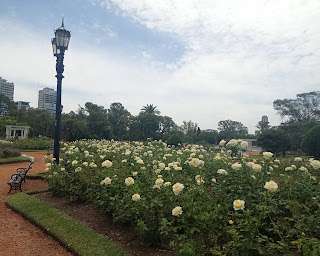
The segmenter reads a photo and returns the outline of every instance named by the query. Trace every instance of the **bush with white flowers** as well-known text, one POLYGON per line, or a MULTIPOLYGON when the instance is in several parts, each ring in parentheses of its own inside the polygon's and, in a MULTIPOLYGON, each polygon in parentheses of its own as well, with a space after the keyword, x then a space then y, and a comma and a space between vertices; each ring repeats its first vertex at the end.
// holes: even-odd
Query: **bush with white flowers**
POLYGON ((95 204, 107 213, 111 214, 117 222, 135 224, 142 238, 152 245, 164 244, 172 247, 177 255, 301 255, 307 252, 311 255, 320 255, 320 170, 320 162, 316 160, 311 162, 300 159, 276 159, 271 152, 265 152, 260 158, 254 159, 242 156, 242 151, 248 146, 244 141, 234 140, 220 142, 221 153, 198 145, 187 145, 183 147, 170 147, 161 141, 131 142, 123 142, 100 140, 84 140, 71 143, 62 143, 61 160, 59 165, 51 162, 47 166, 47 180, 53 193, 68 197, 72 200, 86 200, 95 204))

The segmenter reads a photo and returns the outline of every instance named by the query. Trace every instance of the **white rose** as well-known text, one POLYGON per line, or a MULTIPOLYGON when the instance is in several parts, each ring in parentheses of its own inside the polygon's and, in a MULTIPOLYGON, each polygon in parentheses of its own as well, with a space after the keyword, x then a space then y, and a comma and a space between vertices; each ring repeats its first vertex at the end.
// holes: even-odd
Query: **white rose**
POLYGON ((105 167, 110 168, 111 167, 113 163, 111 161, 107 160, 102 163, 102 167, 105 167))
POLYGON ((218 169, 217 173, 219 174, 226 175, 228 174, 226 170, 222 169, 218 169))
POLYGON ((245 201, 241 200, 236 200, 233 202, 233 206, 234 210, 244 210, 245 206, 245 201))
POLYGON ((239 163, 235 163, 230 167, 235 170, 238 170, 243 166, 239 163))
POLYGON ((139 194, 136 194, 132 195, 132 200, 135 201, 139 201, 140 199, 140 195, 139 194))
POLYGON ((184 189, 184 185, 180 183, 177 183, 173 185, 172 189, 175 195, 177 195, 184 189))
POLYGON ((182 214, 183 212, 182 207, 179 206, 175 207, 172 211, 172 215, 174 216, 178 216, 182 214))
POLYGON ((99 183, 101 184, 99 185, 107 185, 111 184, 111 178, 107 177, 99 183))
POLYGON ((131 177, 129 177, 125 179, 125 184, 128 186, 130 186, 134 184, 134 179, 131 177))
POLYGON ((272 157, 273 155, 273 153, 271 152, 265 152, 263 153, 263 157, 264 157, 268 159, 272 157))
POLYGON ((275 182, 271 180, 268 182, 266 182, 264 188, 272 192, 275 192, 278 188, 277 182, 276 184, 275 182))
POLYGON ((320 167, 320 161, 316 160, 314 160, 309 164, 315 169, 319 169, 320 167))

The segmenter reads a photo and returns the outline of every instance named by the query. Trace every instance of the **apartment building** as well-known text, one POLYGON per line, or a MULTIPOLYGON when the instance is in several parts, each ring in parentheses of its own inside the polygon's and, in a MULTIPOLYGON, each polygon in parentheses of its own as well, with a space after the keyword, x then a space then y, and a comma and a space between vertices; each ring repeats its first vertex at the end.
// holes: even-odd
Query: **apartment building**
POLYGON ((47 110, 51 115, 55 115, 56 107, 56 101, 57 93, 54 89, 46 87, 45 89, 39 90, 38 104, 38 108, 47 110))
MULTIPOLYGON (((9 98, 9 99, 13 101, 14 93, 14 84, 9 82, 1 77, 0 78, 0 93, 4 95, 9 98)), ((2 110, 4 111, 0 111, 0 118, 8 114, 8 111, 6 110, 2 110)))

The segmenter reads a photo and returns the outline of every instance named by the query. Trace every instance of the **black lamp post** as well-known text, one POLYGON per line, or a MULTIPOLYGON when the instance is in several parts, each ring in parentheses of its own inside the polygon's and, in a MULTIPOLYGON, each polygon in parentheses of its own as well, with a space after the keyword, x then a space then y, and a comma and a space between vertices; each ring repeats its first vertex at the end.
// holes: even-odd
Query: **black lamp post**
POLYGON ((55 38, 52 39, 53 54, 57 58, 56 62, 57 82, 57 89, 56 112, 55 129, 54 146, 54 156, 55 160, 59 165, 60 138, 62 136, 60 135, 61 131, 61 114, 62 110, 61 105, 61 88, 63 75, 64 67, 63 63, 64 55, 65 50, 67 50, 71 34, 64 26, 64 21, 62 18, 62 26, 55 30, 55 38))

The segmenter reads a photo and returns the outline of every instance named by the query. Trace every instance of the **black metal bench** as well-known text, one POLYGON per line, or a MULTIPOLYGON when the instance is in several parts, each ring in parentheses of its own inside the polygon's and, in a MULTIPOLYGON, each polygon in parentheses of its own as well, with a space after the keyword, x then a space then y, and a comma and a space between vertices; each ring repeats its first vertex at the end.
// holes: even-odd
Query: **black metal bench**
POLYGON ((21 187, 23 180, 26 184, 26 176, 29 170, 33 168, 31 167, 33 163, 33 162, 31 162, 27 168, 17 168, 16 173, 12 175, 10 181, 9 179, 8 185, 10 185, 10 189, 8 193, 10 193, 12 189, 15 190, 19 189, 22 193, 21 187))
POLYGON ((29 170, 33 168, 31 167, 34 162, 31 162, 27 168, 17 168, 16 173, 21 175, 21 178, 22 176, 24 182, 26 183, 26 176, 29 170))
POLYGON ((10 193, 12 189, 15 190, 19 189, 20 191, 21 192, 22 192, 21 187, 23 179, 23 177, 18 173, 16 173, 12 175, 10 181, 9 179, 8 185, 10 185, 10 189, 8 193, 10 193))

